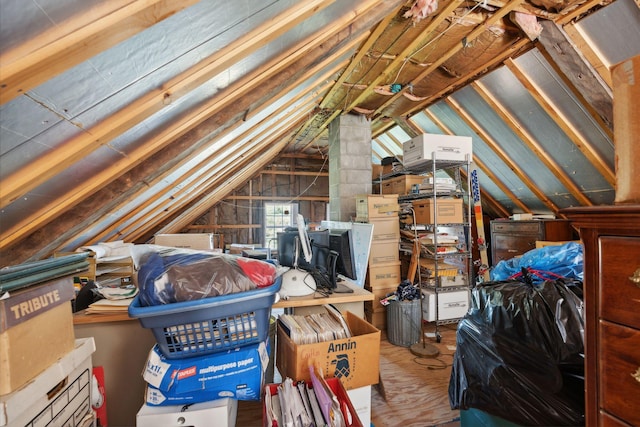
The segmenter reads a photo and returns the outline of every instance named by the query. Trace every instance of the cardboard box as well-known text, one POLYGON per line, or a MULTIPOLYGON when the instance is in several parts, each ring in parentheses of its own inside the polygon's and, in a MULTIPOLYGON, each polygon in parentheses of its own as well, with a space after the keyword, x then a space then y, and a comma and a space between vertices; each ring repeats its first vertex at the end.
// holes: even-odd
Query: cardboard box
POLYGON ((10 293, 9 297, 0 301, 0 395, 4 395, 16 390, 45 370, 53 363, 73 349, 75 340, 72 309, 70 301, 75 295, 72 275, 10 293))
POLYGON ((221 427, 234 427, 236 424, 238 401, 230 398, 223 398, 190 405, 176 405, 155 407, 143 404, 136 416, 136 427, 178 426, 182 425, 194 427, 207 427, 213 425, 221 427))
POLYGON ((424 176, 418 175, 400 175, 402 176, 395 177, 388 179, 382 181, 380 185, 382 194, 391 194, 406 195, 412 193, 412 187, 415 185, 419 186, 424 180, 424 176))
POLYGON ((450 162, 467 162, 467 156, 470 163, 472 160, 472 138, 464 136, 432 134, 423 134, 415 137, 403 144, 403 153, 404 167, 412 169, 426 167, 433 161, 450 162))
POLYGON ((205 250, 209 251, 214 249, 214 233, 180 233, 178 234, 159 234, 154 236, 154 244, 162 246, 165 246, 198 250, 205 250))
POLYGON ((640 171, 637 166, 640 162, 640 149, 637 139, 640 132, 640 54, 613 66, 611 70, 613 98, 613 114, 615 150, 615 176, 616 180, 615 195, 615 204, 621 204, 640 203, 640 171))
POLYGON ((365 309, 365 319, 375 327, 381 330, 386 330, 386 310, 373 312, 365 309))
POLYGON ((381 240, 393 240, 400 241, 400 225, 398 217, 394 216, 395 217, 381 218, 376 218, 369 221, 369 223, 373 224, 373 229, 372 240, 373 242, 381 240))
POLYGON ((369 260, 369 264, 390 263, 394 263, 399 261, 399 240, 387 240, 385 241, 380 241, 372 242, 371 244, 369 260))
POLYGON ((402 281, 400 261, 394 261, 396 262, 384 263, 369 264, 367 271, 367 274, 364 287, 369 290, 373 290, 382 288, 397 287, 400 283, 402 281))
MULTIPOLYGON (((93 411, 91 407, 91 383, 92 367, 91 356, 96 349, 93 337, 75 340, 72 350, 54 362, 50 366, 22 388, 8 395, 0 397, 0 426, 85 426, 87 421, 93 418, 93 411)), ((47 352, 42 350, 38 354, 43 355, 47 352)))
POLYGON ((343 314, 352 334, 350 338, 312 344, 297 344, 292 341, 278 321, 277 332, 277 346, 276 365, 282 377, 288 377, 296 381, 304 380, 310 381, 309 366, 313 365, 317 371, 321 369, 326 378, 336 377, 340 379, 346 390, 348 390, 379 383, 380 330, 376 328, 365 320, 348 311, 343 314))
POLYGON ((394 287, 382 288, 374 290, 370 290, 374 295, 374 301, 365 301, 365 311, 376 312, 381 311, 385 311, 385 307, 380 302, 380 300, 385 298, 389 294, 397 292, 397 286, 392 286, 394 287))
MULTIPOLYGON (((438 320, 448 320, 462 318, 468 311, 470 307, 470 289, 463 289, 454 291, 439 291, 437 296, 438 302, 438 320)), ((422 303, 422 314, 424 320, 431 322, 436 320, 435 305, 436 296, 434 290, 429 290, 423 289, 422 291, 425 299, 422 303)))
POLYGON ((382 218, 397 217, 400 209, 398 202, 398 194, 377 195, 365 194, 356 196, 356 213, 357 221, 366 222, 370 221, 371 219, 382 218))
POLYGON ((260 400, 261 390, 264 383, 264 374, 269 361, 269 340, 261 343, 245 346, 224 352, 210 355, 178 359, 166 359, 159 350, 157 344, 151 350, 143 372, 143 378, 148 384, 146 394, 146 404, 152 406, 160 406, 196 403, 228 397, 240 400, 260 400))
POLYGON ((415 214, 415 220, 417 224, 432 224, 436 222, 439 224, 459 224, 464 222, 464 208, 462 199, 446 198, 438 198, 436 203, 437 215, 434 214, 433 199, 414 200, 412 203, 415 214))

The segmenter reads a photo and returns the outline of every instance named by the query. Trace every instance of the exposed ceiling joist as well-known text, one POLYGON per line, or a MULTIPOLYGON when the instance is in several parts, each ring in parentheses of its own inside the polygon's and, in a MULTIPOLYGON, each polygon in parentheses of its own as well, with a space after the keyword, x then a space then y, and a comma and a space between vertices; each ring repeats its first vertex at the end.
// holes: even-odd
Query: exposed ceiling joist
POLYGON ((582 204, 586 206, 592 206, 593 204, 584 194, 580 188, 572 181, 562 169, 535 139, 503 105, 495 99, 481 82, 475 82, 471 85, 480 95, 508 125, 512 130, 529 148, 542 162, 557 179, 565 186, 572 196, 582 204))
POLYGON ((61 145, 33 162, 33 167, 20 170, 6 178, 6 184, 0 187, 0 208, 46 181, 88 155, 101 145, 106 145, 115 137, 158 112, 189 92, 194 90, 239 60, 245 57, 297 25, 335 0, 309 0, 293 7, 282 14, 265 22, 253 30, 207 58, 203 59, 200 63, 168 81, 159 88, 148 93, 110 117, 89 129, 84 129, 80 135, 67 143, 61 145))
POLYGON ((133 1, 129 0, 114 0, 100 3, 97 7, 70 22, 57 26, 13 50, 2 54, 0 60, 0 105, 7 102, 80 63, 155 24, 185 8, 194 4, 199 0, 166 1, 162 0, 133 1))
POLYGON ((536 86, 534 82, 527 76, 527 71, 510 59, 504 63, 555 123, 561 128, 578 149, 604 178, 611 186, 615 185, 615 173, 609 166, 603 158, 580 133, 578 129, 576 129, 570 124, 570 120, 547 98, 542 90, 536 86))

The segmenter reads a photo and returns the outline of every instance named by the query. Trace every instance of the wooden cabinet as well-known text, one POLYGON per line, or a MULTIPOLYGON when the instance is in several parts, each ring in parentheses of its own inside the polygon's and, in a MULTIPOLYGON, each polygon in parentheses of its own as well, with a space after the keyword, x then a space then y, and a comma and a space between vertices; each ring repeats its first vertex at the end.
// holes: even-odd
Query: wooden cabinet
POLYGON ((574 239, 574 233, 569 220, 530 220, 522 221, 500 220, 493 220, 490 225, 491 233, 491 242, 492 264, 494 267, 500 260, 506 260, 519 256, 532 249, 536 248, 536 241, 568 241, 574 239))
POLYGON ((584 244, 585 373, 586 426, 619 426, 640 425, 640 412, 638 408, 640 396, 640 206, 636 205, 590 208, 570 208, 562 211, 580 231, 580 236, 584 244))

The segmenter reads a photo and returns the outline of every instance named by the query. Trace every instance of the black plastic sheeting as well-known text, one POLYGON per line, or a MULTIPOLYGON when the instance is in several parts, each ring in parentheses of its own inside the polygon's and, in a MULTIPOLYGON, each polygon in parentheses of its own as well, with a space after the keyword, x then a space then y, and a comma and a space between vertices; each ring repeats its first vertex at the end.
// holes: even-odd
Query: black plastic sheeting
POLYGON ((458 325, 457 341, 449 387, 449 401, 452 409, 477 409, 519 425, 538 426, 584 425, 584 375, 582 295, 582 283, 568 278, 536 284, 516 281, 487 282, 476 287, 472 293, 472 307, 458 325))

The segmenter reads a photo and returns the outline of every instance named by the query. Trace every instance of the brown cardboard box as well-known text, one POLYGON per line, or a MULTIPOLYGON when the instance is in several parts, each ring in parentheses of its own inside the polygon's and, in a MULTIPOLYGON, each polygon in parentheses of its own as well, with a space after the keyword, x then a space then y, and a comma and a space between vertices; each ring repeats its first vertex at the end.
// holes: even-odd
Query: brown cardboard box
POLYGON ((357 221, 366 222, 372 219, 381 218, 397 217, 400 208, 398 202, 398 194, 379 195, 365 194, 356 196, 356 213, 357 221))
POLYGON ((379 240, 371 243, 371 246, 369 260, 369 264, 392 263, 399 261, 399 240, 379 240))
POLYGON ((415 214, 415 220, 417 224, 431 224, 435 222, 442 224, 450 223, 454 224, 463 223, 464 219, 463 208, 463 200, 450 198, 438 198, 436 203, 437 215, 434 214, 433 199, 414 200, 412 204, 415 214))
POLYGON ((276 361, 277 367, 282 377, 288 377, 296 381, 310 381, 309 366, 313 365, 316 370, 321 369, 326 377, 340 377, 345 389, 349 390, 364 386, 378 383, 379 375, 380 339, 381 332, 371 324, 350 312, 346 311, 344 316, 352 334, 351 338, 311 344, 297 344, 292 341, 279 320, 277 331, 277 350, 276 361))
POLYGON ((380 303, 380 300, 384 298, 388 295, 396 292, 398 286, 393 286, 393 287, 373 289, 369 291, 374 294, 374 301, 365 301, 365 312, 367 311, 374 312, 385 311, 385 306, 380 303))
POLYGON ((73 316, 70 301, 75 295, 72 276, 68 276, 11 293, 10 297, 0 301, 0 395, 4 395, 20 388, 74 348, 73 316))
POLYGON ((397 194, 402 195, 411 194, 413 185, 418 185, 422 184, 425 176, 415 175, 403 175, 388 179, 382 181, 381 186, 381 194, 397 194))
POLYGON ((177 234, 159 234, 154 236, 154 244, 163 246, 192 249, 197 250, 214 250, 214 235, 211 233, 179 233, 177 234))
POLYGON ((393 240, 400 241, 400 231, 399 220, 397 216, 382 218, 375 218, 370 220, 369 223, 373 224, 373 228, 372 241, 374 242, 382 240, 393 240))
POLYGON ((613 108, 615 155, 616 189, 615 204, 640 203, 640 170, 637 166, 640 162, 640 145, 637 141, 640 130, 640 54, 614 66, 611 68, 613 97, 613 108))
POLYGON ((375 327, 381 330, 386 330, 386 308, 385 310, 373 312, 371 311, 365 310, 365 319, 375 327))
POLYGON ((401 273, 400 261, 394 261, 396 262, 370 264, 368 268, 365 283, 365 288, 371 290, 383 288, 396 287, 399 285, 402 280, 401 273))

